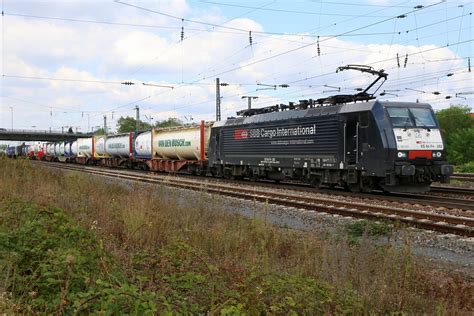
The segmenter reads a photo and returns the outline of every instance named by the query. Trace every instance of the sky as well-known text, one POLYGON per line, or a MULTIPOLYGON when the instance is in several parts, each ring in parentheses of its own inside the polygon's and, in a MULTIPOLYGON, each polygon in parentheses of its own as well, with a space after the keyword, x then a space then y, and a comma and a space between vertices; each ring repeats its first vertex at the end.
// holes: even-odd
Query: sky
POLYGON ((468 66, 474 67, 473 3, 466 0, 423 0, 415 1, 361 0, 357 1, 343 0, 224 0, 81 0, 1 0, 3 14, 1 18, 1 47, 0 128, 10 128, 19 129, 61 130, 71 127, 77 131, 86 132, 103 125, 105 115, 112 133, 120 116, 135 116, 135 107, 139 106, 141 119, 151 123, 174 117, 186 123, 215 120, 216 78, 227 85, 220 87, 222 118, 235 116, 237 111, 247 107, 247 100, 241 96, 259 97, 252 100, 252 107, 261 107, 307 99, 315 99, 339 93, 352 94, 369 85, 376 77, 370 74, 347 70, 336 72, 338 67, 353 64, 370 66, 377 70, 384 69, 389 78, 375 93, 380 100, 429 102, 436 110, 455 104, 473 105, 474 77, 468 66))

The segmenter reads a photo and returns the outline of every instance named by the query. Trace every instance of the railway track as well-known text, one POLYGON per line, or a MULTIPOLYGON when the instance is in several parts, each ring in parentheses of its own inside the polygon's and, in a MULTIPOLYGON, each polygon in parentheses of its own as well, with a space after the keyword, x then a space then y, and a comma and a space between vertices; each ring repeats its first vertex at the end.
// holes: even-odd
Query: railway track
POLYGON ((137 173, 125 170, 111 169, 105 169, 94 167, 48 163, 43 165, 49 168, 85 172, 85 173, 140 182, 162 184, 173 187, 238 198, 246 200, 256 201, 302 209, 309 211, 329 213, 358 218, 401 222, 411 226, 423 229, 466 236, 474 238, 474 218, 427 212, 394 207, 370 204, 360 202, 346 201, 326 197, 302 196, 300 192, 286 192, 266 190, 257 185, 252 186, 248 184, 238 186, 232 183, 227 183, 220 181, 208 181, 202 178, 197 179, 156 174, 137 173))
POLYGON ((468 182, 474 182, 474 174, 472 173, 456 173, 450 177, 451 179, 456 180, 468 182))
POLYGON ((451 194, 463 195, 474 196, 474 189, 472 188, 457 187, 449 186, 433 186, 432 184, 431 188, 431 192, 435 192, 451 194))

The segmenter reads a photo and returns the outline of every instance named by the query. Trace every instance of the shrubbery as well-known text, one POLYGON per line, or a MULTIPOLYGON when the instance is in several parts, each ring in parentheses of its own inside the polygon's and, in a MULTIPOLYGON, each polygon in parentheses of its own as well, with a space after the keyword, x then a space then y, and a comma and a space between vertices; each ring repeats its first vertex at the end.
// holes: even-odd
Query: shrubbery
POLYGON ((469 114, 471 110, 468 106, 454 105, 449 108, 441 110, 436 112, 437 118, 439 122, 445 138, 447 153, 449 162, 456 165, 462 165, 474 162, 474 118, 470 117, 469 114))

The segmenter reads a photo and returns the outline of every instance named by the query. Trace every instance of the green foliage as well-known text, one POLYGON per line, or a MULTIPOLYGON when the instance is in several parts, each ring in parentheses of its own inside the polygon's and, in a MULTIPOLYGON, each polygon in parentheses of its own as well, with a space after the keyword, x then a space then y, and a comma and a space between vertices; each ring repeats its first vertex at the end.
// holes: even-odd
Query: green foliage
POLYGON ((376 237, 387 235, 390 231, 390 227, 387 223, 383 222, 377 222, 362 220, 345 225, 345 229, 349 238, 355 240, 360 237, 362 237, 365 233, 369 236, 376 237))
POLYGON ((183 125, 182 121, 176 118, 169 118, 166 120, 156 122, 155 127, 159 128, 163 128, 172 127, 183 125))
MULTIPOLYGON (((464 173, 474 173, 474 161, 471 161, 463 165, 457 167, 456 170, 457 172, 464 173)), ((453 181, 452 179, 451 182, 453 181)))
POLYGON ((474 148, 472 144, 474 140, 474 119, 468 115, 472 109, 466 105, 452 105, 451 107, 435 112, 445 137, 447 154, 447 158, 450 163, 460 165, 474 160, 474 148))
POLYGON ((113 262, 111 257, 100 247, 98 242, 91 232, 77 226, 60 210, 52 207, 41 207, 31 204, 15 201, 11 202, 7 201, 0 211, 0 273, 5 277, 0 280, 0 287, 12 293, 24 312, 68 314, 76 312, 86 313, 104 311, 114 314, 122 313, 156 312, 155 295, 149 292, 142 292, 136 287, 127 283, 123 275, 113 262))
MULTIPOLYGON (((126 116, 128 117, 120 117, 120 118, 117 122, 117 129, 118 133, 126 133, 131 131, 129 130, 135 131, 136 129, 136 119, 132 117, 126 116)), ((139 129, 142 130, 151 129, 151 125, 147 123, 140 120, 139 129)))
POLYGON ((105 128, 98 128, 98 129, 94 131, 94 135, 103 135, 105 134, 104 129, 105 128))
POLYGON ((441 128, 446 135, 448 135, 459 130, 470 128, 474 127, 474 119, 468 116, 471 110, 470 106, 464 105, 451 105, 449 108, 440 110, 435 113, 439 122, 441 128))
POLYGON ((462 129, 447 135, 447 146, 448 162, 458 165, 462 165, 470 162, 474 162, 474 127, 470 128, 462 129))
POLYGON ((174 314, 200 314, 220 312, 221 315, 257 314, 308 314, 343 313, 362 311, 361 299, 352 290, 347 290, 343 293, 337 293, 334 288, 323 282, 311 277, 300 276, 282 273, 277 271, 267 272, 254 267, 250 267, 240 271, 238 276, 233 275, 234 271, 210 264, 211 259, 207 257, 203 252, 182 241, 177 241, 153 252, 141 252, 134 255, 133 264, 134 278, 142 282, 145 287, 153 286, 151 282, 154 278, 160 280, 160 296, 159 309, 168 311, 174 314), (154 267, 153 270, 144 269, 144 267, 154 267))
MULTIPOLYGON (((118 133, 126 133, 130 131, 130 130, 135 131, 136 127, 136 119, 132 117, 122 117, 118 120, 117 125, 118 133)), ((167 120, 157 121, 153 127, 162 128, 172 127, 179 126, 183 125, 182 121, 176 118, 168 118, 167 120)), ((148 123, 144 122, 140 120, 140 130, 144 130, 151 129, 153 126, 148 123)))
POLYGON ((337 293, 331 286, 314 278, 287 274, 276 271, 266 272, 251 267, 241 271, 238 279, 229 271, 211 264, 211 259, 203 252, 182 241, 176 241, 154 251, 140 251, 134 254, 128 280, 111 257, 103 250, 93 233, 76 225, 59 209, 14 201, 1 208, 0 243, 0 269, 5 278, 0 286, 12 292, 24 312, 53 314, 90 313, 105 312, 109 314, 150 314, 160 312, 174 314, 202 314, 219 312, 224 315, 275 313, 279 314, 338 313, 361 311, 361 301, 354 292, 337 293))

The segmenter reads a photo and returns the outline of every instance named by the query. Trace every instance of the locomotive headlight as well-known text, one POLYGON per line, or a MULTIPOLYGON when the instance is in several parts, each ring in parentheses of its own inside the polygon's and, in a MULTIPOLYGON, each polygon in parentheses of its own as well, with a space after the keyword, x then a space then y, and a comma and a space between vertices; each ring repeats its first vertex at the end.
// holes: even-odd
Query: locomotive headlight
POLYGON ((440 158, 442 156, 442 152, 438 152, 440 151, 436 152, 433 152, 432 154, 433 158, 440 158))
POLYGON ((397 154, 398 158, 400 158, 405 159, 407 156, 408 155, 404 152, 398 152, 397 154))

